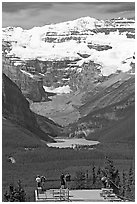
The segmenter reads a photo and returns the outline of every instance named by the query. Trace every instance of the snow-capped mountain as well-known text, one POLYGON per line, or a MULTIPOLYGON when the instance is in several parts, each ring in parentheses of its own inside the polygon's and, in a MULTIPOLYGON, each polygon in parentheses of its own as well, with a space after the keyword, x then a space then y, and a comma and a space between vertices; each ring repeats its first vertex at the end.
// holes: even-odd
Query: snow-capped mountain
POLYGON ((134 26, 136 22, 132 19, 119 18, 105 21, 88 17, 84 17, 75 20, 56 24, 46 25, 42 27, 35 27, 29 30, 24 30, 19 27, 16 28, 12 27, 2 28, 3 38, 3 55, 11 60, 13 64, 26 72, 30 72, 32 78, 35 71, 41 73, 44 80, 45 89, 46 91, 46 86, 52 86, 56 88, 60 86, 78 86, 74 79, 80 77, 87 72, 90 66, 90 73, 92 73, 93 81, 100 80, 101 77, 106 77, 114 73, 121 72, 129 72, 133 74, 134 61, 135 55, 135 31, 134 26))
POLYGON ((34 33, 46 35, 63 35, 71 34, 71 32, 76 31, 80 32, 96 28, 96 23, 97 25, 100 21, 97 20, 93 18, 87 17, 83 17, 85 18, 80 18, 73 21, 69 21, 61 23, 54 24, 48 25, 46 25, 42 27, 35 27, 29 30, 23 30, 23 29, 19 27, 15 28, 16 27, 11 27, 3 28, 3 32, 5 32, 7 36, 8 38, 9 36, 9 40, 19 40, 20 34, 23 32, 31 35, 32 34, 33 36, 34 33))

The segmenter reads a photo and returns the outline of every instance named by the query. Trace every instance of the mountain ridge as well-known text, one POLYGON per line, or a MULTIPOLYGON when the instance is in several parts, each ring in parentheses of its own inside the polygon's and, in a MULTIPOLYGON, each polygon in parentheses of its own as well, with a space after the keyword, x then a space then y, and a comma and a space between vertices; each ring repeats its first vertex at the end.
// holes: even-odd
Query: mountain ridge
MULTIPOLYGON (((65 21, 56 23, 45 24, 44 26, 35 26, 35 29, 36 28, 45 27, 51 25, 56 25, 60 24, 58 25, 63 24, 64 26, 64 23, 69 24, 73 22, 77 23, 78 22, 86 22, 90 24, 91 23, 102 21, 103 22, 110 21, 119 20, 123 21, 121 20, 130 21, 130 22, 133 21, 134 23, 135 19, 136 18, 121 18, 121 17, 110 19, 106 19, 104 20, 95 18, 88 16, 82 16, 84 17, 75 18, 77 19, 69 20, 65 21)), ((17 26, 17 27, 12 26, 8 26, 1 29, 3 29, 10 28, 8 29, 16 28, 20 28, 22 27, 17 26)), ((28 29, 24 29, 22 28, 23 30, 30 30, 34 28, 34 27, 32 28, 28 29)))
POLYGON ((56 24, 54 25, 59 25, 61 24, 63 28, 68 31, 63 31, 59 26, 59 32, 65 33, 63 35, 56 32, 56 27, 53 26, 53 33, 49 26, 51 25, 40 27, 35 27, 29 30, 24 30, 21 28, 15 28, 9 29, 9 32, 3 29, 3 41, 11 43, 10 51, 5 48, 3 52, 8 57, 10 57, 15 66, 21 66, 25 64, 28 60, 40 60, 41 65, 45 61, 65 61, 69 60, 74 62, 76 60, 80 60, 74 64, 75 69, 79 71, 84 64, 92 61, 95 63, 100 65, 101 73, 104 76, 109 75, 115 72, 120 69, 122 71, 129 70, 132 59, 126 61, 128 57, 128 59, 133 57, 134 53, 133 45, 134 41, 132 38, 134 35, 134 21, 129 23, 128 20, 121 20, 121 19, 109 21, 98 21, 97 25, 93 28, 90 22, 95 23, 96 19, 88 17, 80 18, 74 21, 69 21, 69 25, 67 25, 67 22, 56 24), (80 22, 81 25, 75 26, 75 22, 80 22), (90 26, 86 32, 86 25, 90 26), (118 40, 122 41, 120 45, 118 45, 118 40), (128 24, 133 24, 132 26, 128 28, 128 24), (69 26, 73 28, 71 33, 69 26), (83 29, 85 33, 81 32, 81 28, 83 29), (66 24, 66 28, 63 27, 64 23, 66 24), (110 60, 106 60, 106 58, 110 58, 110 60), (101 51, 106 51, 105 54, 101 51), (109 67, 112 69, 109 72, 109 67), (120 50, 125 52, 119 52, 120 50))

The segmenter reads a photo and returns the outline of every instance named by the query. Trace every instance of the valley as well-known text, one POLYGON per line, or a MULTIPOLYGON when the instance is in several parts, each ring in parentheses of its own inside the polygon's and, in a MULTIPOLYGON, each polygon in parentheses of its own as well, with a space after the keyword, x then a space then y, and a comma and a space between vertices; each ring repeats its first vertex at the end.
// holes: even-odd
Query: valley
POLYGON ((3 167, 3 191, 5 191, 9 183, 22 179, 30 197, 30 201, 33 201, 33 191, 35 187, 35 178, 37 174, 44 175, 51 179, 55 179, 59 178, 62 172, 70 172, 73 178, 76 171, 80 169, 90 169, 92 162, 99 167, 104 166, 105 156, 110 157, 120 169, 120 173, 124 170, 134 166, 135 154, 135 19, 116 18, 109 20, 99 20, 88 17, 84 17, 75 20, 56 24, 47 25, 26 30, 19 27, 8 27, 2 29, 2 70, 3 74, 2 81, 2 112, 3 120, 2 125, 3 167), (7 161, 9 156, 13 156, 16 162, 15 165, 7 161), (76 144, 79 148, 73 148, 76 144))

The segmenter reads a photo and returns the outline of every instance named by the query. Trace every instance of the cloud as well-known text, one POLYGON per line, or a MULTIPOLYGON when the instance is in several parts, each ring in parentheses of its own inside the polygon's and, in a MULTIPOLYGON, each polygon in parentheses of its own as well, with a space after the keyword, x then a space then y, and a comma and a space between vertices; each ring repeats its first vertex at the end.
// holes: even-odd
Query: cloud
POLYGON ((132 2, 124 2, 126 3, 122 3, 112 4, 114 5, 110 7, 110 5, 106 10, 106 11, 112 13, 110 12, 114 13, 113 12, 115 13, 129 11, 135 11, 135 3, 134 2, 130 3, 132 2))
POLYGON ((37 9, 46 9, 44 10, 51 8, 53 5, 53 3, 49 2, 3 2, 2 4, 2 8, 3 12, 9 12, 7 13, 11 12, 12 13, 17 12, 21 10, 37 9))
POLYGON ((44 10, 50 9, 53 7, 59 7, 65 9, 67 9, 67 7, 73 7, 73 6, 78 8, 82 6, 83 7, 89 7, 100 8, 100 7, 109 12, 115 12, 135 10, 135 3, 133 2, 3 2, 2 4, 2 8, 3 12, 18 12, 19 10, 36 9, 46 9, 44 10))
POLYGON ((27 29, 36 26, 42 26, 46 24, 56 23, 76 19, 80 17, 88 16, 100 19, 112 18, 121 16, 122 17, 131 17, 135 15, 134 3, 116 2, 61 2, 8 2, 4 2, 2 5, 3 13, 2 17, 3 23, 3 27, 12 26, 20 26, 27 29))

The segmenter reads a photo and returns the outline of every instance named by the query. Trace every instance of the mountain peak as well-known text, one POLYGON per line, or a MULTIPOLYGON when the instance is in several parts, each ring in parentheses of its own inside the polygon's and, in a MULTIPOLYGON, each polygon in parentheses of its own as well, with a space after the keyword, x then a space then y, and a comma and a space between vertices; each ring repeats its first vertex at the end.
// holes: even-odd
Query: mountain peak
POLYGON ((84 16, 86 17, 81 17, 76 20, 78 20, 89 21, 87 22, 94 21, 98 20, 89 16, 84 16))
POLYGON ((83 17, 79 18, 75 21, 80 22, 83 24, 86 24, 91 26, 92 24, 92 26, 95 25, 96 22, 98 22, 98 20, 94 18, 92 18, 88 16, 87 17, 83 17))

